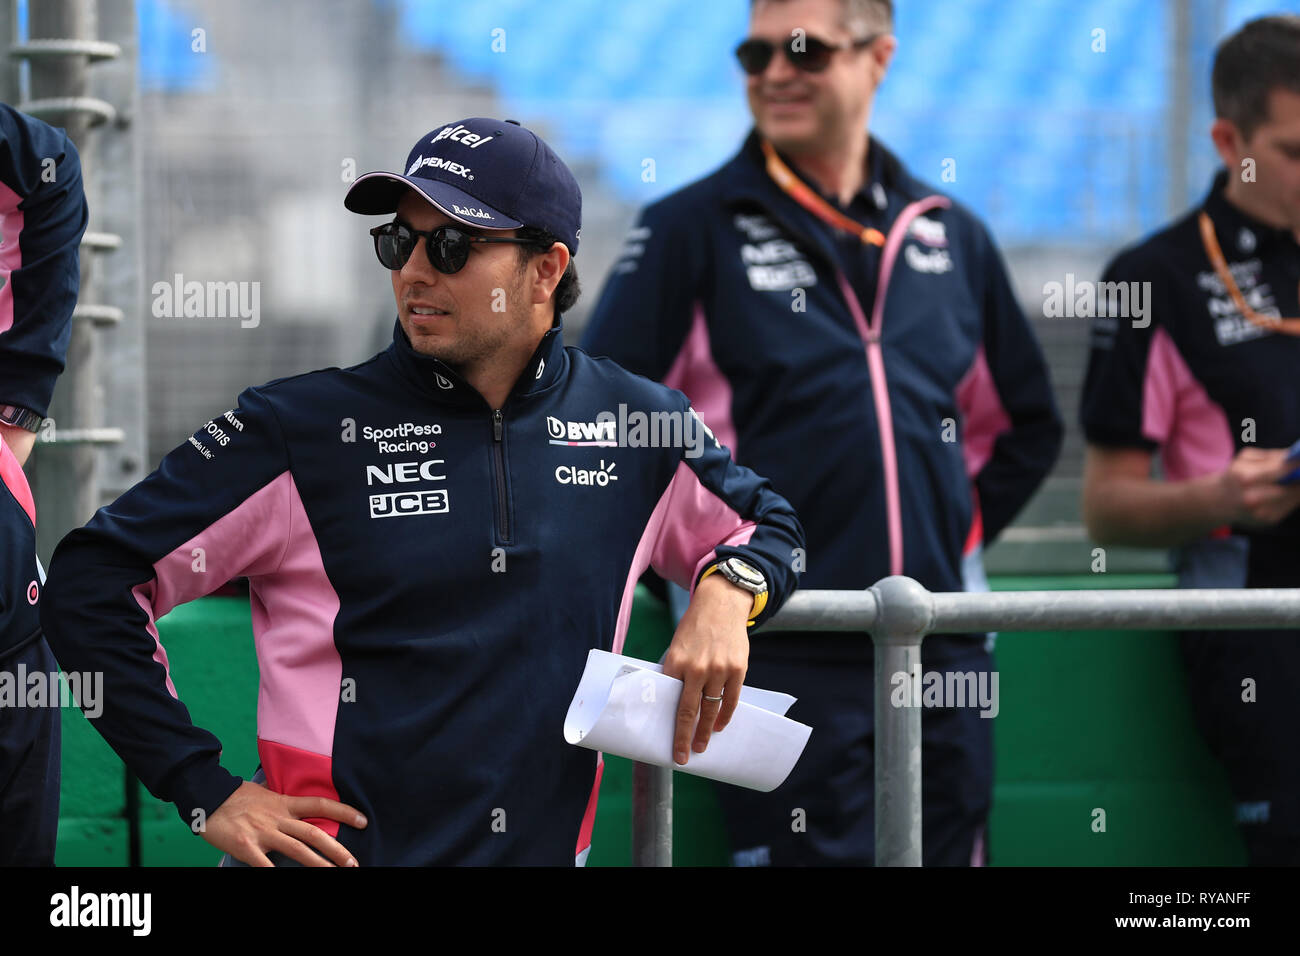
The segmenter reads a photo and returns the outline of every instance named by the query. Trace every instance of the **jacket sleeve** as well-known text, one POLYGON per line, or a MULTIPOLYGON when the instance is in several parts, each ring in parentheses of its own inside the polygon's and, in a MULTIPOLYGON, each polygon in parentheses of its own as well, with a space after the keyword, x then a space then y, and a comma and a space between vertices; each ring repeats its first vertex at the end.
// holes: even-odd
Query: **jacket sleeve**
POLYGON ((1033 329, 1015 298, 1001 254, 981 224, 982 266, 982 343, 975 363, 959 391, 967 446, 985 444, 984 461, 972 476, 983 522, 984 542, 991 542, 1009 525, 1049 473, 1059 454, 1063 438, 1063 423, 1051 389, 1047 365, 1033 329))
POLYGON ((805 536, 792 506, 773 490, 768 480, 733 462, 729 450, 720 445, 680 392, 673 392, 694 428, 686 432, 687 441, 675 473, 654 518, 659 524, 649 564, 656 572, 693 593, 701 575, 714 563, 735 555, 760 570, 768 584, 768 601, 753 623, 756 627, 766 622, 798 587, 796 567, 801 567, 805 536))
POLYGON ((63 539, 55 551, 39 609, 46 637, 63 670, 103 674, 102 712, 87 718, 155 797, 175 804, 184 822, 193 825, 200 809, 209 817, 242 782, 219 765, 221 745, 212 734, 195 726, 172 681, 166 651, 159 642, 156 621, 174 607, 211 592, 233 577, 248 576, 255 587, 259 576, 274 574, 286 550, 292 486, 282 434, 272 408, 256 389, 244 391, 236 408, 211 421, 163 459, 157 470, 63 539))
MULTIPOLYGON (((1088 363, 1080 403, 1080 423, 1086 441, 1095 445, 1140 449, 1153 452, 1169 437, 1168 429, 1149 429, 1150 417, 1145 414, 1144 401, 1148 366, 1155 333, 1166 320, 1164 302, 1158 299, 1147 304, 1154 315, 1148 314, 1146 322, 1106 315, 1095 317, 1092 322, 1088 363)), ((1162 270, 1135 250, 1129 250, 1117 257, 1105 270, 1101 282, 1148 282, 1157 295, 1166 287, 1162 270)))
POLYGON ((591 355, 612 357, 620 366, 656 381, 663 381, 687 338, 694 315, 699 286, 698 276, 704 275, 706 250, 697 231, 678 222, 670 199, 645 208, 629 233, 607 280, 579 345, 591 355))
POLYGON ((58 375, 62 372, 71 330, 71 319, 80 286, 79 245, 88 221, 79 157, 71 140, 61 131, 0 103, 0 282, 0 404, 19 405, 45 415, 58 375))

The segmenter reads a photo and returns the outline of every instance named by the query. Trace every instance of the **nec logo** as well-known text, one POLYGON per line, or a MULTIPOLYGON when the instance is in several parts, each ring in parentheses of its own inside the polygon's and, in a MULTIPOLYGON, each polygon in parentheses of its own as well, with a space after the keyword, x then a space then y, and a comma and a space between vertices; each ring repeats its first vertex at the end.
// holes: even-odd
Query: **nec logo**
POLYGON ((445 459, 431 459, 420 462, 398 462, 381 465, 366 465, 367 485, 381 484, 408 483, 424 480, 431 481, 445 481, 446 475, 434 473, 434 466, 445 464, 445 459))
POLYGON ((443 139, 448 139, 472 149, 476 149, 484 144, 493 140, 494 136, 481 137, 477 134, 471 132, 462 125, 458 124, 454 127, 445 127, 432 137, 431 144, 437 143, 443 139))
POLYGON ((548 433, 553 443, 576 442, 606 442, 613 443, 616 439, 616 422, 612 417, 608 420, 595 422, 562 421, 548 415, 547 420, 548 433))

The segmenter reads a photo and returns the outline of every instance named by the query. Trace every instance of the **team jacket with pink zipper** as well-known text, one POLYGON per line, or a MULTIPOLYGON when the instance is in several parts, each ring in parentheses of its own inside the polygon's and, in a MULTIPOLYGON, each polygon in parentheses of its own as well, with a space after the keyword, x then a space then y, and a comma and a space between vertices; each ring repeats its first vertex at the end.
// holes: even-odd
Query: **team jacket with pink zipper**
POLYGON ((689 587, 718 557, 737 555, 763 571, 772 592, 761 625, 796 587, 793 553, 804 541, 792 508, 755 474, 735 464, 696 419, 683 395, 561 343, 559 324, 547 334, 502 409, 493 409, 445 364, 414 352, 398 324, 391 347, 362 365, 310 373, 250 389, 170 454, 151 475, 62 541, 55 553, 41 608, 48 641, 65 670, 104 672, 103 714, 92 722, 155 796, 175 803, 187 825, 212 814, 241 781, 221 765, 219 740, 192 724, 157 637, 157 618, 237 576, 248 576, 258 661, 258 750, 269 788, 286 794, 327 796, 357 807, 370 821, 364 830, 320 820, 362 864, 572 864, 589 847, 600 773, 596 753, 566 744, 562 724, 591 648, 621 649, 637 579, 648 566, 689 587))
MULTIPOLYGON (((1037 341, 1014 296, 1001 258, 985 228, 968 210, 912 178, 878 140, 870 141, 868 195, 877 195, 875 224, 887 237, 882 250, 842 237, 781 190, 767 174, 757 134, 751 134, 739 153, 718 171, 645 208, 628 238, 583 337, 583 348, 685 392, 737 461, 761 473, 796 507, 809 539, 802 588, 860 589, 891 573, 910 575, 935 591, 963 590, 962 555, 1000 534, 1045 477, 1059 450, 1063 431, 1037 341)), ((800 654, 819 643, 800 635, 800 654)), ((825 641, 832 654, 845 643, 825 641)))

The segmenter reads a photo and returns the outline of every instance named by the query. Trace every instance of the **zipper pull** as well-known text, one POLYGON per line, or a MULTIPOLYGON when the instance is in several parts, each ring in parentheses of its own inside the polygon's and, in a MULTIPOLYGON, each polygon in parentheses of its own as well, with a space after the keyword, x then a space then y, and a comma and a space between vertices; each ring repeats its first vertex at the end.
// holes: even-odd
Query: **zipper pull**
POLYGON ((503 439, 503 415, 501 409, 493 410, 493 426, 494 440, 500 443, 503 439))

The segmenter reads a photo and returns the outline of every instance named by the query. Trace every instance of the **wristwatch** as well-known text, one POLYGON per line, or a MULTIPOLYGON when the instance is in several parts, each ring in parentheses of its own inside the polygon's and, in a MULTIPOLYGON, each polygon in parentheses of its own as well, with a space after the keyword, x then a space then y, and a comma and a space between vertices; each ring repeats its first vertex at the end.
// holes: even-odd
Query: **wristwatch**
POLYGON ((700 578, 701 582, 711 574, 716 571, 733 584, 746 590, 755 595, 748 625, 752 626, 766 605, 768 597, 768 588, 766 580, 760 571, 740 558, 732 556, 710 567, 700 578))
POLYGON ((4 424, 22 428, 34 433, 39 432, 43 416, 24 407, 15 405, 0 405, 0 424, 4 424))

